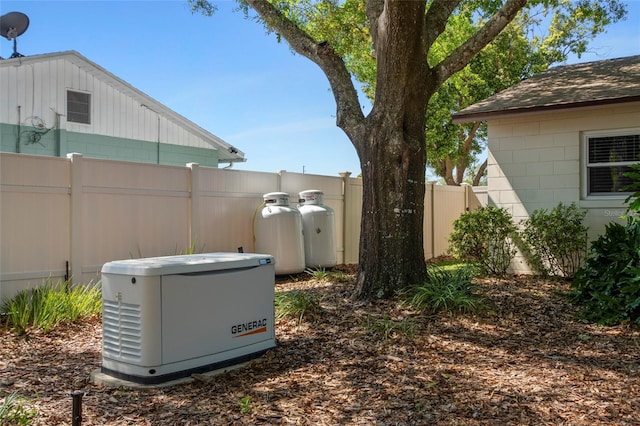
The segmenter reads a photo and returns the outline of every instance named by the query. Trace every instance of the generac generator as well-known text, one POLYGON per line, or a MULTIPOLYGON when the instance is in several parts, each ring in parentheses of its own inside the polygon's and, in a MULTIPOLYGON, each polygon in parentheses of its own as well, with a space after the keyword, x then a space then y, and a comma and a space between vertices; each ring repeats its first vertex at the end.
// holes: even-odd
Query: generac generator
POLYGON ((275 347, 274 314, 274 296, 275 276, 273 256, 244 253, 210 253, 204 254, 123 260, 106 263, 102 269, 103 340, 101 372, 112 377, 142 384, 158 384, 199 373, 220 369, 250 360, 275 347))

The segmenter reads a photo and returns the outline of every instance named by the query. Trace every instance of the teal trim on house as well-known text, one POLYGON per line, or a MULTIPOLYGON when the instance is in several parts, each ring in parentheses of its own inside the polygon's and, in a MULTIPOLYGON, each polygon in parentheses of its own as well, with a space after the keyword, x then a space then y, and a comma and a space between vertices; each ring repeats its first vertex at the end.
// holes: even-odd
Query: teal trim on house
POLYGON ((35 127, 0 124, 0 151, 48 156, 64 157, 67 153, 78 152, 89 158, 97 158, 115 160, 183 166, 188 163, 193 162, 198 163, 203 166, 218 167, 218 150, 136 140, 72 132, 64 130, 48 129, 40 129, 35 127), (20 137, 18 146, 18 132, 20 137))

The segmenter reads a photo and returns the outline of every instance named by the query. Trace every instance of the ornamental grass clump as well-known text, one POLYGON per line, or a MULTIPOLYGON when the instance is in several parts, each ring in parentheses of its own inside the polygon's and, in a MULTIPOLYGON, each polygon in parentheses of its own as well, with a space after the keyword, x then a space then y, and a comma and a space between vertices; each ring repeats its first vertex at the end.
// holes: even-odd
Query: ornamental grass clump
POLYGON ((13 392, 4 397, 4 398, 0 403, 0 426, 18 425, 23 426, 31 425, 33 420, 37 414, 37 410, 33 404, 25 398, 20 396, 15 392, 13 392))
POLYGON ((4 316, 5 326, 20 334, 25 334, 30 328, 39 329, 47 333, 60 323, 77 321, 81 319, 101 314, 102 303, 100 285, 91 284, 71 286, 68 281, 60 280, 56 283, 47 282, 41 286, 21 291, 14 297, 4 302, 0 310, 4 316))
POLYGON ((296 320, 299 325, 306 320, 312 322, 316 321, 322 312, 322 309, 319 298, 305 291, 294 290, 285 292, 277 292, 275 295, 276 320, 288 318, 296 320))
POLYGON ((427 271, 427 283, 410 288, 405 294, 405 303, 420 312, 433 313, 443 312, 451 314, 459 313, 463 314, 474 313, 480 310, 484 305, 481 297, 475 293, 475 287, 472 280, 474 274, 472 267, 466 266, 457 268, 430 267, 427 271))

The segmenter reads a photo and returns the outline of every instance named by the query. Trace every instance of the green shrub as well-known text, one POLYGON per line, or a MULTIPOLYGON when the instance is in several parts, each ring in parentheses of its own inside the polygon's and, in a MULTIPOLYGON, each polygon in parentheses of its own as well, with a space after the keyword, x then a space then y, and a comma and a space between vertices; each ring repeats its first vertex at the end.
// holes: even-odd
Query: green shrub
POLYGON ((0 426, 17 425, 27 426, 31 424, 37 413, 36 408, 26 400, 18 395, 14 392, 5 397, 0 404, 0 426))
POLYGON ((298 290, 284 292, 279 292, 275 294, 276 319, 291 318, 296 320, 300 324, 303 320, 314 321, 318 318, 322 311, 320 300, 316 297, 306 292, 298 290))
POLYGON ((418 311, 430 313, 442 312, 451 313, 472 313, 478 311, 483 305, 482 299, 473 292, 476 287, 472 284, 473 268, 465 267, 453 269, 447 269, 439 267, 433 267, 427 269, 427 282, 423 285, 412 287, 405 294, 406 303, 418 311))
POLYGON ((622 175, 632 180, 630 184, 623 188, 623 191, 630 192, 632 193, 625 199, 625 203, 628 203, 627 214, 633 214, 637 215, 640 214, 640 162, 630 165, 631 170, 622 174, 622 175))
POLYGON ((568 278, 572 278, 580 267, 586 257, 588 240, 587 234, 588 228, 582 224, 587 211, 578 208, 575 203, 567 206, 561 203, 550 211, 543 209, 535 210, 528 219, 521 222, 522 227, 521 236, 521 247, 527 261, 534 271, 546 276, 550 275, 568 278))
POLYGON ((82 318, 100 314, 102 305, 100 287, 91 283, 84 285, 79 285, 71 288, 68 282, 60 281, 55 284, 48 282, 39 287, 21 291, 13 298, 3 303, 0 310, 6 318, 6 325, 17 333, 22 334, 26 333, 30 327, 36 328, 48 332, 57 325, 64 322, 74 322, 82 318))
POLYGON ((606 226, 605 233, 592 243, 588 258, 582 268, 578 270, 572 283, 569 298, 583 307, 581 314, 584 319, 601 324, 609 325, 627 321, 640 323, 640 219, 636 217, 628 217, 626 225, 613 222, 606 226))
POLYGON ((459 259, 472 262, 478 266, 482 273, 488 274, 503 275, 506 271, 516 253, 516 248, 514 242, 517 238, 517 230, 507 210, 489 206, 474 211, 463 213, 454 223, 454 230, 449 238, 450 245, 449 252, 459 259))

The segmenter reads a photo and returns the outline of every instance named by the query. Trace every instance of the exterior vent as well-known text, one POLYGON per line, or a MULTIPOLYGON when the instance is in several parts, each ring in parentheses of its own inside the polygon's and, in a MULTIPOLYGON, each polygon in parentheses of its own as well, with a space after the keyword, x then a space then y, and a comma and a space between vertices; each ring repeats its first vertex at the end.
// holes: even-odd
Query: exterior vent
POLYGON ((141 360, 141 312, 140 305, 128 304, 115 301, 109 301, 105 300, 103 303, 103 351, 111 357, 122 360, 137 361, 141 360))

